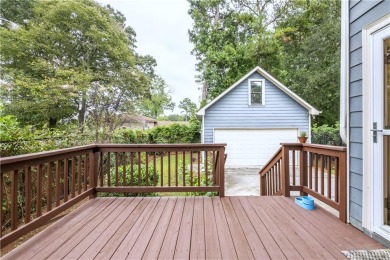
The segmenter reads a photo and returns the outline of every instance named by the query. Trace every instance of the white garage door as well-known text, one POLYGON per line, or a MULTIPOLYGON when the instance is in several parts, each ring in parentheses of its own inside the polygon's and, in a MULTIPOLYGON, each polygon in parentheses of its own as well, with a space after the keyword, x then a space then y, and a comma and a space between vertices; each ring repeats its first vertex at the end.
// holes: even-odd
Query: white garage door
POLYGON ((226 152, 228 155, 226 163, 226 167, 250 166, 255 167, 264 166, 272 156, 279 148, 281 143, 293 143, 297 142, 298 129, 215 129, 214 134, 215 135, 214 142, 217 143, 227 143, 226 152))

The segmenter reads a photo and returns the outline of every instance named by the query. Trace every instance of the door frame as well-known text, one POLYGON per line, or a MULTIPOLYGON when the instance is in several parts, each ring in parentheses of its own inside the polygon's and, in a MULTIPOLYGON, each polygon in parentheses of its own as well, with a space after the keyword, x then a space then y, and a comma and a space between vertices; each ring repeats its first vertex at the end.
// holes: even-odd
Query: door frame
POLYGON ((362 30, 362 51, 363 99, 363 173, 363 199, 362 226, 369 231, 377 234, 385 238, 389 239, 389 233, 380 228, 377 227, 377 219, 374 214, 374 209, 378 207, 378 204, 383 203, 383 201, 377 201, 375 197, 375 191, 374 186, 378 181, 378 177, 373 175, 373 153, 372 132, 369 130, 372 129, 372 125, 373 101, 372 103, 374 78, 373 76, 375 65, 373 62, 373 41, 377 33, 386 27, 390 26, 390 13, 375 22, 371 24, 362 30))

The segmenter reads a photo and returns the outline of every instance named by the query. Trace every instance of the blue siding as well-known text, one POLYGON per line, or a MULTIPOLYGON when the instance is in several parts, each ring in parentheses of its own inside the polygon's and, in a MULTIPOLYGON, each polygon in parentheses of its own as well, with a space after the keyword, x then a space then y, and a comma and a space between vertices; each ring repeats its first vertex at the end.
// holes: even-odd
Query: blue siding
POLYGON ((273 127, 284 128, 297 128, 303 131, 308 131, 309 127, 308 110, 302 106, 268 80, 265 80, 265 106, 252 106, 248 105, 248 79, 265 79, 260 73, 255 72, 206 110, 204 118, 204 143, 213 143, 213 129, 218 128, 269 128, 273 127))
POLYGON ((350 82, 349 87, 350 103, 349 101, 350 131, 349 141, 350 183, 350 203, 349 207, 350 217, 350 223, 358 228, 362 229, 362 196, 363 164, 363 160, 362 156, 363 152, 362 114, 363 110, 362 97, 362 29, 387 14, 390 9, 390 1, 364 0, 359 1, 350 1, 349 18, 349 22, 350 26, 349 31, 349 67, 350 65, 349 78, 350 82))

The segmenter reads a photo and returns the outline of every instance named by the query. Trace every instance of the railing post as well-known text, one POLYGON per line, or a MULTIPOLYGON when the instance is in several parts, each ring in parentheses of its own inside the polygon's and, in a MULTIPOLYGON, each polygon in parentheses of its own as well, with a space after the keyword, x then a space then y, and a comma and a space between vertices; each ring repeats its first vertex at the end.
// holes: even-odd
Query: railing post
MULTIPOLYGON (((94 151, 89 153, 89 167, 89 186, 90 190, 91 188, 95 189, 97 185, 97 180, 96 176, 97 172, 97 164, 98 160, 97 159, 96 152, 94 151)), ((90 196, 90 199, 96 197, 96 191, 94 191, 93 195, 90 196)))
POLYGON ((266 184, 265 175, 261 176, 263 175, 260 175, 260 194, 261 196, 265 196, 266 194, 266 184))
POLYGON ((289 149, 286 145, 282 145, 282 194, 286 197, 290 197, 290 191, 289 164, 289 149))
POLYGON ((347 223, 347 180, 346 163, 347 165, 346 156, 346 151, 343 151, 339 152, 339 173, 340 183, 339 187, 338 187, 340 191, 339 194, 340 197, 339 202, 339 219, 345 223, 347 223))
POLYGON ((221 147, 223 148, 219 148, 218 164, 219 182, 219 197, 224 197, 225 195, 225 191, 224 193, 225 188, 224 175, 225 153, 225 147, 221 147))
MULTIPOLYGON (((304 188, 302 187, 307 187, 307 178, 308 164, 307 152, 305 151, 303 151, 303 146, 301 146, 300 149, 300 185, 302 189, 304 188)), ((300 193, 301 196, 307 196, 307 193, 303 192, 303 190, 300 193)))

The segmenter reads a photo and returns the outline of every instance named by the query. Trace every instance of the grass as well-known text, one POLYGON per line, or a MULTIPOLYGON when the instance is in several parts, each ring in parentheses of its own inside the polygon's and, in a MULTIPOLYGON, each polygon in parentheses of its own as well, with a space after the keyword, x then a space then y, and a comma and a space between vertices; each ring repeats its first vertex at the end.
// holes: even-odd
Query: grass
MULTIPOLYGON (((169 157, 167 153, 162 157, 160 156, 156 157, 156 168, 159 173, 161 173, 161 161, 162 159, 163 171, 163 186, 169 186, 169 178, 168 174, 169 172, 169 167, 171 176, 170 183, 171 186, 176 186, 176 157, 175 153, 171 153, 169 157)), ((197 170, 194 168, 198 166, 198 153, 192 153, 192 159, 190 153, 185 153, 185 166, 186 172, 185 170, 186 177, 190 176, 190 172, 188 168, 190 167, 191 163, 191 158, 193 161, 193 165, 194 169, 193 173, 193 177, 197 177, 197 170)), ((181 173, 183 168, 183 154, 178 152, 178 159, 177 157, 178 165, 178 185, 181 186, 183 185, 183 177, 181 173)), ((176 193, 168 192, 161 192, 157 194, 160 196, 185 196, 190 194, 187 192, 174 192, 176 193)), ((153 157, 149 157, 149 164, 153 163, 153 157)), ((161 183, 161 175, 159 180, 157 184, 161 183)), ((204 174, 204 171, 199 173, 204 174)), ((188 185, 188 182, 185 184, 188 185)))

